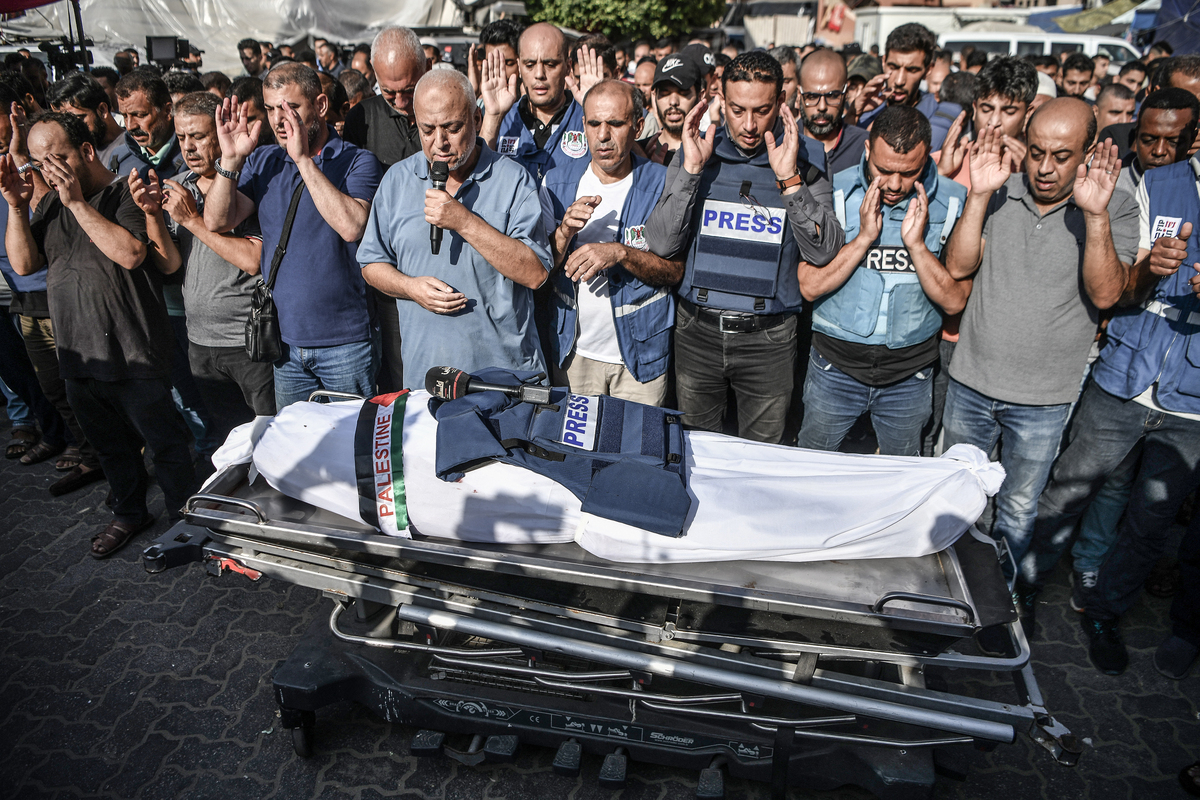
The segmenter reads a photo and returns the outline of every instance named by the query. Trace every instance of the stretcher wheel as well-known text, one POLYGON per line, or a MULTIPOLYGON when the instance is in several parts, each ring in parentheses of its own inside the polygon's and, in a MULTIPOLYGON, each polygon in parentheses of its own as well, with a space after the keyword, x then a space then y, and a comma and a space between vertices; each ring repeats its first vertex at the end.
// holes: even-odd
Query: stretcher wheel
POLYGON ((309 758, 313 755, 312 728, 309 726, 302 726, 291 729, 293 749, 297 756, 304 758, 309 758))

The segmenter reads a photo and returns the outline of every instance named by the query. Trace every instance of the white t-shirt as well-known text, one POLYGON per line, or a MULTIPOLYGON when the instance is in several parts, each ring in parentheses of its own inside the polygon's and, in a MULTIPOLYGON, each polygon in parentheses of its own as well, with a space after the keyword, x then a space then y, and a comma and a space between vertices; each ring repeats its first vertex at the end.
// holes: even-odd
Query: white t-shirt
MULTIPOLYGON (((577 290, 578 330, 575 351, 578 355, 597 361, 614 364, 623 364, 615 328, 607 272, 601 272, 585 284, 580 283, 577 290)), ((584 196, 601 196, 601 203, 594 210, 589 222, 576 236, 576 248, 589 243, 621 242, 620 216, 633 182, 633 172, 617 183, 603 184, 590 167, 580 180, 575 200, 584 196)))

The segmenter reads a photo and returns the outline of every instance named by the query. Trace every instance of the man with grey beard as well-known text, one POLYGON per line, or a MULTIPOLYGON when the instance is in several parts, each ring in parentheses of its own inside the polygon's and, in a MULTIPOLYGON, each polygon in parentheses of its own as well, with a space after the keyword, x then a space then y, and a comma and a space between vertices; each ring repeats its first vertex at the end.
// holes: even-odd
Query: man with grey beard
POLYGON ((842 170, 857 166, 864 153, 864 143, 870 134, 865 128, 844 125, 843 118, 847 73, 843 58, 833 51, 824 49, 810 53, 804 60, 800 70, 800 86, 797 99, 803 123, 804 136, 822 142, 826 157, 826 172, 831 177, 842 170))

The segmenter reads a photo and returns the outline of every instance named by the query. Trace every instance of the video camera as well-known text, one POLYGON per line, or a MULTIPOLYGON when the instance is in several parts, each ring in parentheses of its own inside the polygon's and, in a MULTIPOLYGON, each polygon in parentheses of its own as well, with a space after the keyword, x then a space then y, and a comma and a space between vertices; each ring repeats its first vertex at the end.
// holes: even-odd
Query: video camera
POLYGON ((146 36, 146 51, 148 60, 160 65, 164 69, 174 66, 188 58, 190 45, 189 40, 174 36, 146 36))
POLYGON ((92 53, 86 49, 94 44, 91 39, 84 39, 84 49, 80 50, 73 41, 64 36, 58 41, 43 41, 38 44, 38 49, 46 54, 46 60, 56 76, 60 76, 79 68, 93 63, 92 53))

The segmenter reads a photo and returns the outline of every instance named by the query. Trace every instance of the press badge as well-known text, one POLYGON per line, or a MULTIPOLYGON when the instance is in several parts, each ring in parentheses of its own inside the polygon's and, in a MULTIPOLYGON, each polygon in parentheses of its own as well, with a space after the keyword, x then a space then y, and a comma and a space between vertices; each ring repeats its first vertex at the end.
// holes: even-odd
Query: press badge
POLYGON ((1151 228, 1151 234, 1150 238, 1151 242, 1163 237, 1167 237, 1176 238, 1182 222, 1182 218, 1161 216, 1156 216, 1153 224, 1151 228))
POLYGON ((498 140, 497 147, 497 152, 501 155, 512 156, 516 154, 519 143, 519 137, 500 136, 498 140))
POLYGON ((785 213, 781 208, 752 207, 748 204, 709 200, 704 203, 700 231, 702 235, 747 241, 780 244, 783 237, 785 213))
POLYGON ((564 418, 560 443, 589 451, 595 450, 595 442, 599 419, 599 396, 584 396, 571 394, 568 398, 567 408, 564 418))

